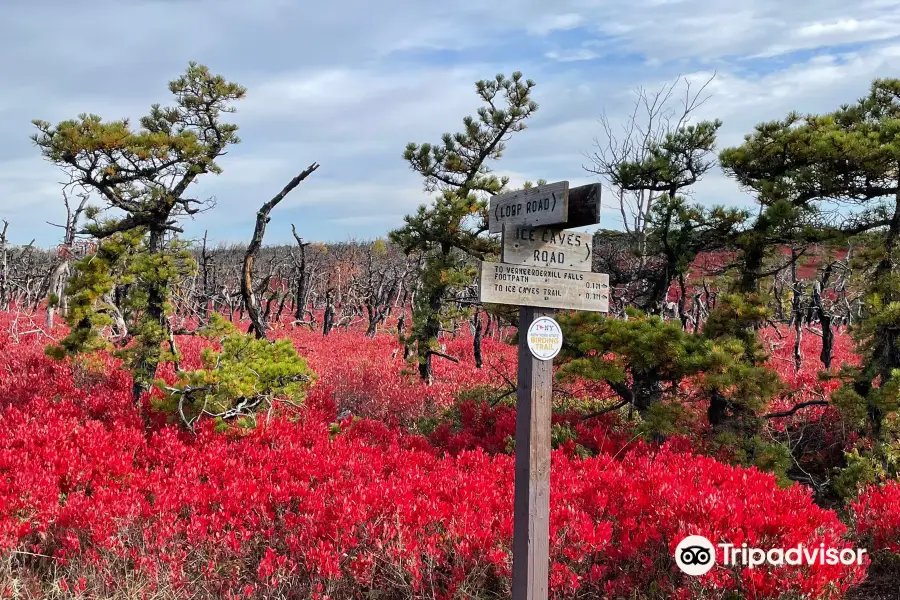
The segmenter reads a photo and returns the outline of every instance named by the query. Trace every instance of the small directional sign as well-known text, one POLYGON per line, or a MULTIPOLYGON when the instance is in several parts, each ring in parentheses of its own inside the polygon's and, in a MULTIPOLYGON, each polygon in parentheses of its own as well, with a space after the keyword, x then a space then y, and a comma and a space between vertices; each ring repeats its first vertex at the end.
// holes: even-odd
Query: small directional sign
POLYGON ((593 238, 593 234, 546 227, 530 227, 514 225, 504 225, 502 240, 502 249, 501 262, 511 264, 554 267, 587 272, 591 271, 593 238))
POLYGON ((504 224, 515 224, 533 226, 558 224, 566 222, 568 217, 568 197, 569 185, 568 181, 562 181, 498 195, 491 197, 489 205, 489 233, 500 233, 504 224))
POLYGON ((502 194, 491 197, 489 205, 488 224, 490 233, 500 233, 504 225, 542 226, 568 229, 598 224, 601 199, 601 184, 590 184, 569 188, 568 182, 563 181, 502 194))

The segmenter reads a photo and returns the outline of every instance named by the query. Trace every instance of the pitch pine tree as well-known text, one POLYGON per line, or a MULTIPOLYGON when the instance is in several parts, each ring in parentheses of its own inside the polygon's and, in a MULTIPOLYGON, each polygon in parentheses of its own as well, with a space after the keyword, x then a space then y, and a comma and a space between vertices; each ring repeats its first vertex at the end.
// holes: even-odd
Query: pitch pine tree
POLYGON ((515 72, 508 78, 500 73, 493 80, 483 80, 476 83, 476 92, 485 105, 479 109, 477 117, 469 116, 463 119, 464 130, 454 134, 446 133, 439 144, 408 144, 403 156, 413 170, 423 176, 425 192, 438 194, 430 206, 422 205, 415 214, 405 217, 405 226, 391 233, 391 239, 408 253, 421 253, 425 258, 415 305, 409 343, 416 346, 421 379, 430 381, 432 377, 432 357, 439 353, 437 342, 441 327, 441 313, 450 290, 466 286, 473 280, 475 272, 471 259, 485 259, 497 253, 497 243, 487 236, 487 197, 501 192, 508 183, 508 177, 499 177, 491 172, 487 161, 500 159, 510 135, 525 129, 525 122, 539 108, 530 95, 535 82, 523 79, 521 73, 515 72))
POLYGON ((40 120, 33 121, 38 131, 32 138, 44 157, 67 172, 74 184, 94 193, 101 203, 85 213, 91 221, 82 231, 98 238, 107 267, 118 267, 101 274, 89 260, 79 261, 69 291, 78 306, 67 319, 72 331, 55 350, 57 354, 78 352, 96 341, 96 314, 112 303, 103 301, 116 285, 125 284, 127 293, 123 304, 133 342, 126 353, 133 376, 135 401, 152 383, 162 355, 162 343, 171 338, 167 315, 172 282, 178 273, 194 267, 171 235, 182 231, 178 220, 211 207, 212 201, 191 197, 190 187, 201 175, 222 172, 216 161, 231 145, 239 142, 236 125, 225 122, 223 116, 234 111, 233 103, 246 95, 243 87, 211 73, 207 67, 191 62, 183 75, 168 84, 175 101, 169 108, 154 104, 136 129, 128 119, 105 121, 98 115, 84 114, 56 125, 40 120))

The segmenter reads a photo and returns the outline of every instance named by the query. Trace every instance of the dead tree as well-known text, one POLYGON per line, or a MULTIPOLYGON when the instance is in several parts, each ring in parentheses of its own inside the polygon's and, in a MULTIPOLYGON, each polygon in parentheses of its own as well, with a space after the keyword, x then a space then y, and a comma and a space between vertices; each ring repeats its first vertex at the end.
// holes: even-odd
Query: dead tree
POLYGON ((323 336, 327 336, 330 332, 333 326, 335 310, 333 299, 333 289, 328 289, 326 293, 326 306, 323 318, 323 336))
POLYGON ((795 370, 799 371, 802 366, 802 354, 801 347, 802 337, 803 315, 802 299, 803 297, 803 282, 797 279, 797 248, 791 248, 792 258, 790 267, 791 271, 792 298, 791 303, 791 319, 795 332, 793 354, 795 370))
MULTIPOLYGON (((663 175, 655 165, 654 158, 661 148, 665 148, 670 138, 687 128, 705 102, 711 97, 705 92, 715 77, 715 73, 698 88, 692 89, 692 82, 685 79, 685 92, 679 106, 673 106, 674 93, 682 78, 678 78, 655 93, 639 87, 630 113, 618 133, 604 110, 600 120, 605 140, 594 139, 596 150, 586 156, 592 164, 582 167, 587 171, 602 178, 604 186, 615 196, 624 231, 605 231, 601 233, 603 246, 614 246, 615 252, 595 247, 594 256, 605 262, 616 263, 603 265, 600 272, 610 273, 610 285, 627 287, 627 303, 662 315, 673 276, 673 260, 652 243, 653 208, 664 195, 673 198, 684 189, 694 184, 712 167, 711 148, 698 146, 688 152, 682 173, 663 175), (634 176, 634 165, 648 165, 637 179, 623 176, 626 171, 634 176)), ((684 306, 678 306, 683 328, 687 325, 684 306)), ((681 300, 686 302, 686 295, 682 290, 681 300)))
POLYGON ((200 261, 200 272, 202 280, 200 293, 198 317, 201 326, 208 324, 214 308, 214 302, 211 292, 210 277, 214 259, 207 250, 207 231, 204 231, 201 250, 200 261))
POLYGON ((9 308, 9 274, 8 251, 8 245, 7 232, 9 223, 4 218, 2 232, 0 232, 0 310, 7 311, 9 308))
POLYGON ((305 316, 305 309, 309 291, 309 274, 307 270, 307 261, 306 250, 311 242, 304 242, 297 232, 294 224, 291 224, 292 233, 297 243, 298 249, 297 255, 292 254, 298 274, 295 298, 294 316, 297 321, 303 321, 305 316))
POLYGON ((480 317, 480 310, 476 308, 473 318, 472 324, 473 328, 473 351, 476 368, 482 368, 483 364, 482 355, 482 329, 480 317))
POLYGON ((261 207, 257 214, 254 232, 245 254, 242 268, 241 291, 243 302, 251 321, 251 331, 260 339, 267 338, 267 327, 261 316, 259 302, 254 289, 252 278, 253 265, 257 254, 262 244, 266 226, 270 220, 269 214, 283 199, 307 177, 319 167, 318 163, 313 163, 305 170, 295 177, 275 196, 261 207))

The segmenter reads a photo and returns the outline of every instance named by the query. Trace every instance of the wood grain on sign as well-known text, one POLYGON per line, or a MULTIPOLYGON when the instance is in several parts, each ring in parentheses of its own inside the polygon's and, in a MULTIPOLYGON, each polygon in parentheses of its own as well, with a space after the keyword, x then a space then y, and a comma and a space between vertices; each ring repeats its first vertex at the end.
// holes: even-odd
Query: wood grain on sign
POLYGON ((479 300, 484 303, 511 304, 525 306, 605 312, 609 311, 609 274, 594 273, 568 270, 550 267, 535 267, 483 261, 481 264, 479 286, 479 300))
POLYGON ((512 264, 555 267, 571 270, 587 272, 591 271, 593 235, 589 233, 569 231, 561 229, 544 227, 531 227, 506 224, 503 229, 501 262, 512 264))
POLYGON ((504 224, 515 224, 533 226, 561 224, 568 220, 568 200, 569 182, 563 181, 493 196, 489 203, 489 233, 500 233, 504 224))

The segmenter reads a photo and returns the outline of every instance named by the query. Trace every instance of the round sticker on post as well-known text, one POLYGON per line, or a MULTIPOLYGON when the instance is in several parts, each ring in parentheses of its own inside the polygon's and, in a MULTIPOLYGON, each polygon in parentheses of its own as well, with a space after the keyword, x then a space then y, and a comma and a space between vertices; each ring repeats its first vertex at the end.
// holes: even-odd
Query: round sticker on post
POLYGON ((554 319, 544 316, 534 320, 530 326, 527 333, 527 343, 532 355, 541 360, 551 360, 560 352, 563 340, 562 332, 560 326, 554 319))

